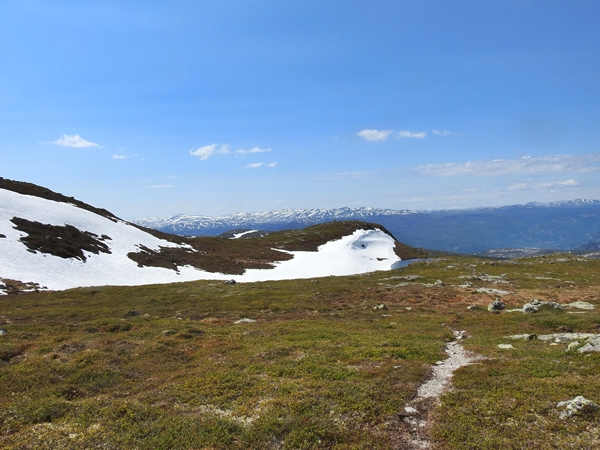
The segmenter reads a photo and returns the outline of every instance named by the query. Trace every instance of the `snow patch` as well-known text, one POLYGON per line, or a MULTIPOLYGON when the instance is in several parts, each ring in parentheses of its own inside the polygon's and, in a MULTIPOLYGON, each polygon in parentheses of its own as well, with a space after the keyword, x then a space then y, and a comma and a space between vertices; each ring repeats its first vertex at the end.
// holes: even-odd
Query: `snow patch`
MULTIPOLYGON (((7 237, 0 239, 0 278, 29 281, 35 282, 52 290, 58 290, 84 286, 115 285, 137 285, 199 280, 230 280, 232 275, 202 271, 190 266, 179 267, 179 272, 159 267, 140 267, 126 255, 131 252, 138 252, 143 246, 156 251, 161 247, 181 247, 181 245, 155 237, 121 220, 115 222, 97 214, 72 205, 0 189, 0 233, 7 237), (61 226, 71 225, 83 232, 87 231, 98 235, 111 237, 105 241, 111 253, 93 254, 85 251, 86 261, 72 258, 65 259, 49 254, 29 251, 20 240, 26 233, 18 231, 10 221, 14 216, 46 224, 61 226)), ((357 230, 353 234, 320 246, 316 252, 293 251, 294 259, 273 263, 274 269, 249 269, 242 275, 234 277, 239 282, 247 282, 349 275, 389 269, 401 259, 394 253, 395 240, 381 230, 357 230)))

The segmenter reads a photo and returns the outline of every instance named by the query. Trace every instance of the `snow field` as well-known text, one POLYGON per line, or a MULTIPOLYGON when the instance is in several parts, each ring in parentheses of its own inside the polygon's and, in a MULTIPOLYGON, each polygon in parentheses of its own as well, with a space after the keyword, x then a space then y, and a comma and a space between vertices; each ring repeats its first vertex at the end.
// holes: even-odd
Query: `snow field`
POLYGON ((122 221, 114 222, 108 219, 70 204, 57 202, 0 189, 0 234, 4 234, 7 238, 0 238, 0 277, 35 283, 52 290, 59 290, 83 286, 116 285, 137 285, 199 280, 223 280, 234 279, 239 282, 248 282, 320 277, 332 275, 348 275, 388 269, 400 259, 394 253, 394 239, 380 230, 357 230, 353 234, 320 246, 317 252, 288 252, 294 255, 294 259, 274 263, 275 269, 250 269, 240 276, 207 272, 188 266, 180 267, 179 273, 169 269, 154 267, 138 267, 136 263, 127 257, 127 253, 139 251, 140 244, 156 251, 161 247, 177 247, 177 244, 157 238, 122 221), (47 254, 28 252, 26 246, 18 240, 26 234, 13 228, 14 224, 10 221, 14 216, 51 225, 71 225, 82 231, 89 231, 99 236, 106 235, 112 239, 104 241, 110 248, 111 254, 102 253, 98 255, 86 253, 87 263, 76 259, 65 259, 47 254))

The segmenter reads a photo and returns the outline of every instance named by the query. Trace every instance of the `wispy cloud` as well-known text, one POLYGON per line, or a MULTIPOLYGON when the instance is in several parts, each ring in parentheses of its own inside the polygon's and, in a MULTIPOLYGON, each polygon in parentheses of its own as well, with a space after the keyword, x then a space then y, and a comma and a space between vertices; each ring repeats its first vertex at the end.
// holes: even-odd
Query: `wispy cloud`
POLYGON ((132 158, 138 155, 136 154, 113 154, 110 158, 120 160, 132 158))
POLYGON ((397 132, 393 130, 386 130, 368 129, 359 131, 356 135, 362 137, 366 140, 370 142, 382 142, 386 140, 391 136, 402 139, 406 138, 410 138, 423 139, 427 136, 427 133, 423 131, 419 132, 416 132, 408 130, 401 130, 397 132))
POLYGON ((249 168, 258 168, 262 166, 263 166, 263 162, 256 162, 258 163, 254 163, 248 164, 244 167, 249 168))
POLYGON ((600 169, 600 154, 590 154, 586 155, 553 155, 537 157, 525 156, 518 159, 502 160, 504 159, 469 161, 462 163, 453 163, 431 164, 417 166, 412 169, 425 175, 438 176, 453 176, 470 175, 489 176, 528 173, 526 174, 545 173, 588 172, 600 169))
POLYGON ((574 179, 568 179, 570 180, 560 181, 540 182, 534 183, 528 182, 516 183, 509 186, 508 190, 512 191, 519 190, 528 190, 551 189, 562 188, 575 187, 581 185, 578 181, 574 179))
POLYGON ((267 167, 272 168, 276 167, 277 163, 278 162, 272 162, 268 164, 267 163, 267 167))
POLYGON ((370 142, 378 142, 385 141, 389 137, 393 130, 385 130, 367 129, 362 130, 355 134, 358 136, 361 137, 370 142))
POLYGON ((396 134, 398 138, 409 138, 424 139, 427 135, 427 133, 423 131, 421 132, 415 132, 407 130, 402 130, 397 133, 396 134))
POLYGON ((373 174, 379 171, 350 171, 346 172, 338 172, 325 175, 315 178, 315 180, 330 180, 349 179, 372 178, 373 174))
POLYGON ((148 188, 157 189, 174 188, 175 186, 176 185, 168 184, 163 184, 161 185, 155 185, 145 186, 148 188))
POLYGON ((435 129, 431 131, 433 135, 444 136, 448 136, 457 134, 457 133, 446 130, 439 130, 435 129))
POLYGON ((240 154, 251 154, 269 152, 272 150, 269 148, 265 148, 255 147, 248 150, 246 150, 240 149, 235 151, 235 153, 240 154))
POLYGON ((191 155, 199 157, 202 160, 206 160, 214 154, 224 154, 229 153, 229 145, 211 144, 190 151, 191 155))
POLYGON ((69 135, 65 134, 58 139, 49 143, 53 144, 70 147, 78 148, 97 147, 101 147, 99 144, 91 142, 85 139, 78 135, 69 135))

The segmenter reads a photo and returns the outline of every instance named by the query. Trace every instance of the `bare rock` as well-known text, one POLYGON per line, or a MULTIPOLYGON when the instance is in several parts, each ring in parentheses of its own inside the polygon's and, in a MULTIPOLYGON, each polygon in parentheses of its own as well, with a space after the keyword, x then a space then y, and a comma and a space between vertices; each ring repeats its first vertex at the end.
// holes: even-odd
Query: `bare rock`
POLYGON ((257 322, 256 321, 256 320, 248 318, 242 318, 242 319, 235 321, 234 324, 251 323, 257 322))
POLYGON ((557 405, 558 408, 564 408, 565 410, 560 412, 560 418, 563 419, 576 415, 586 415, 591 413, 600 409, 600 406, 593 401, 586 398, 582 396, 577 396, 570 400, 559 402, 557 405))
POLYGON ((596 309, 594 305, 590 303, 582 301, 577 301, 572 303, 563 305, 564 307, 569 308, 574 308, 586 310, 591 310, 596 309))
POLYGON ((534 313, 543 310, 550 310, 561 311, 562 309, 561 305, 556 302, 541 301, 538 299, 532 299, 531 301, 523 306, 523 313, 534 313))
POLYGON ((597 336, 590 337, 584 345, 578 349, 578 352, 582 353, 595 352, 600 352, 600 335, 595 335, 597 336))
POLYGON ((490 313, 499 314, 501 310, 504 310, 506 306, 504 302, 503 302, 498 298, 496 298, 496 300, 490 304, 488 306, 488 310, 490 313))

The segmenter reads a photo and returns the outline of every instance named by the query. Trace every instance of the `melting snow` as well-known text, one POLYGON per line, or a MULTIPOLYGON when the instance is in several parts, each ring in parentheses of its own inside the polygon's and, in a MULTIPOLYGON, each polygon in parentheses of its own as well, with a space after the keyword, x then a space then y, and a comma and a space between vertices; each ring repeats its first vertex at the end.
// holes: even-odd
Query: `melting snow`
POLYGON ((101 216, 69 204, 57 202, 0 189, 0 233, 7 237, 0 239, 0 277, 28 282, 34 282, 53 290, 65 289, 82 286, 115 285, 136 285, 198 280, 228 280, 234 278, 239 282, 247 282, 319 277, 333 275, 348 275, 388 269, 399 260, 394 251, 394 239, 380 230, 357 230, 353 234, 320 246, 317 252, 288 252, 294 255, 294 259, 274 263, 274 269, 250 269, 240 276, 208 272, 187 266, 179 268, 179 273, 169 269, 154 267, 140 267, 126 256, 128 252, 138 252, 141 245, 158 251, 159 247, 177 247, 177 244, 157 238, 123 221, 113 222, 101 216), (11 220, 14 216, 51 225, 72 225, 80 230, 111 237, 104 242, 109 246, 111 254, 90 254, 86 252, 87 262, 74 259, 65 259, 48 254, 28 252, 26 246, 18 240, 26 234, 16 230, 11 220))

